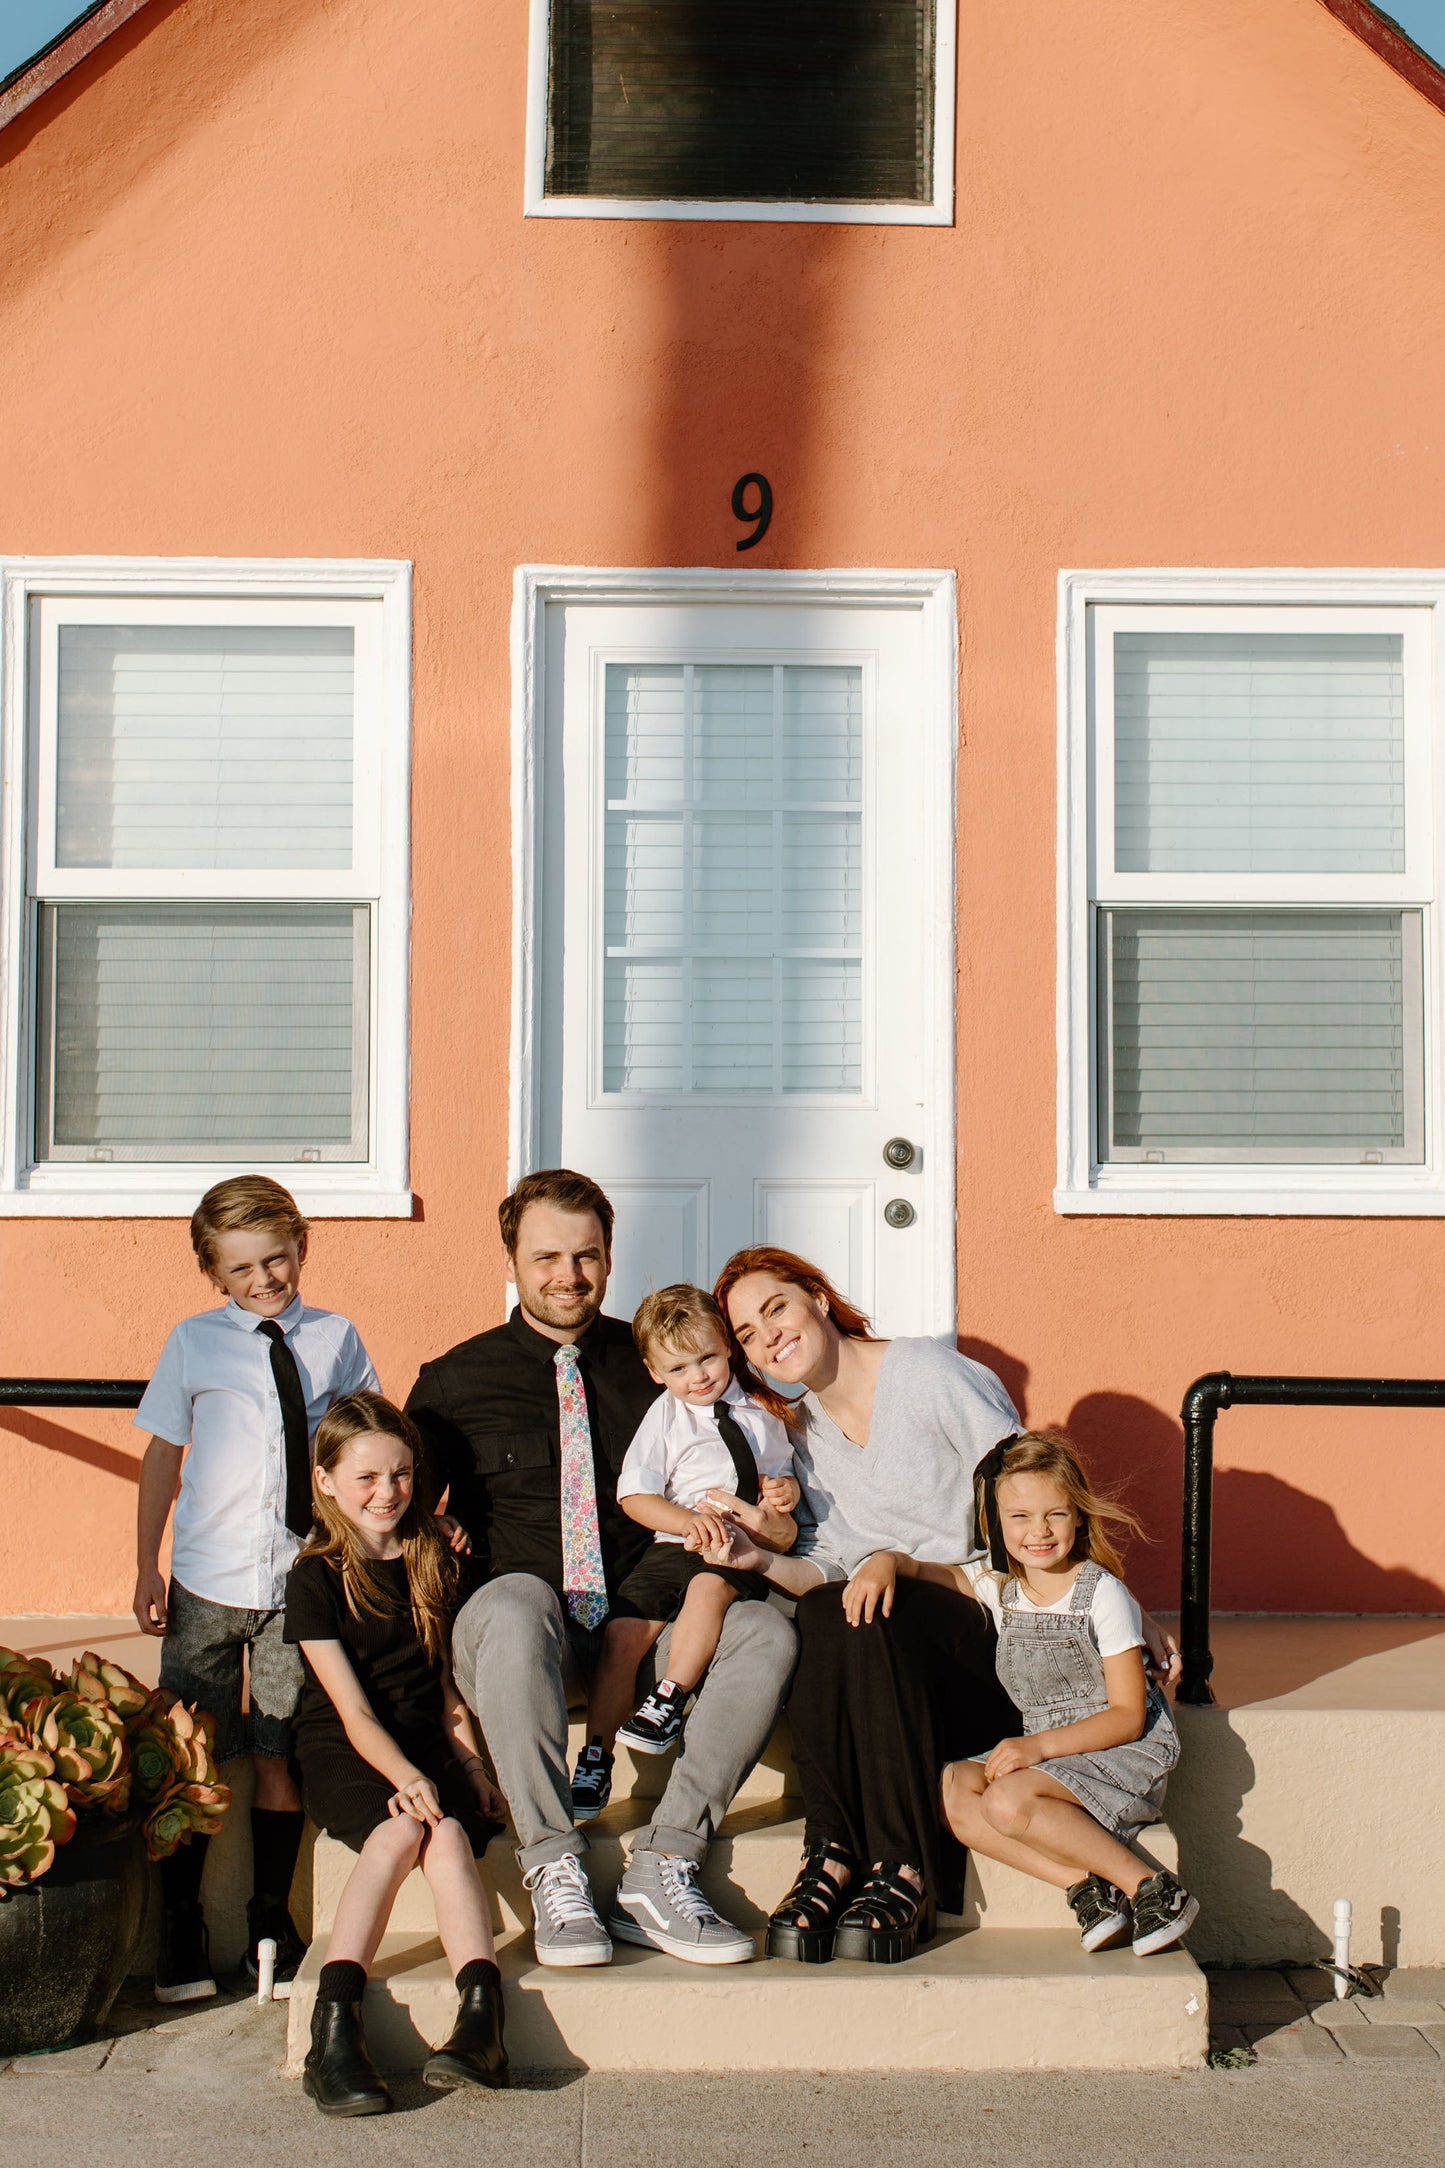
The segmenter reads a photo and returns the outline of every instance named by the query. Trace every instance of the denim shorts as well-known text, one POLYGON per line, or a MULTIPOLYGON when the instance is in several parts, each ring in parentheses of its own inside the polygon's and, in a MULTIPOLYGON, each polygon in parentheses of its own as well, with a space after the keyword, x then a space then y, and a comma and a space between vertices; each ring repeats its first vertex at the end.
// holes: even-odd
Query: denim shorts
POLYGON ((226 1761, 246 1752, 287 1760, 293 1752, 292 1722, 305 1678, 299 1650, 282 1639, 284 1611, 232 1607, 194 1595, 173 1578, 169 1585, 167 1628, 161 1651, 160 1684, 167 1691, 215 1719, 217 1761, 226 1761), (243 1650, 247 1653, 248 1695, 243 1697, 243 1650))

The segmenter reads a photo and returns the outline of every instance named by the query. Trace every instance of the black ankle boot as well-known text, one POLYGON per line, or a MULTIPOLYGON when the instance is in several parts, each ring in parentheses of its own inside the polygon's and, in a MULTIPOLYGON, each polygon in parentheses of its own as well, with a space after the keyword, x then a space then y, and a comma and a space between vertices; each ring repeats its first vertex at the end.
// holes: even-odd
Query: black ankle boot
POLYGON ((353 2117, 385 2112, 391 2107, 391 2095, 372 2064, 365 2044, 360 2001, 346 2003, 318 1999, 314 2007, 311 2031, 312 2046, 303 2069, 303 2088, 325 2115, 353 2117))
POLYGON ((427 2087, 446 2090, 462 2087, 506 2088, 509 2083, 509 2066, 504 2044, 504 2008, 500 1984, 488 1979, 462 1991, 456 2022, 450 2036, 428 2059, 421 2074, 427 2087))

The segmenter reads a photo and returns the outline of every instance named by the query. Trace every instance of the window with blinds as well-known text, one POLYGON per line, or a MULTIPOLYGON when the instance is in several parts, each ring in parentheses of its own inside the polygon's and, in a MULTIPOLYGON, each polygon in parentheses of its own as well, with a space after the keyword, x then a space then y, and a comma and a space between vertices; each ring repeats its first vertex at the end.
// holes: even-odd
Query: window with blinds
POLYGON ((36 1163, 363 1163, 371 1157, 372 977, 378 886, 371 818, 358 814, 358 639, 366 608, 323 610, 309 623, 304 605, 230 606, 208 622, 203 604, 74 607, 40 604, 33 643, 39 723, 34 754, 39 813, 34 861, 34 1154, 36 1163))
POLYGON ((545 185, 547 196, 676 202, 924 204, 932 200, 936 45, 934 0, 550 0, 545 185))
POLYGON ((769 1096, 858 1094, 862 1087, 863 914, 862 673, 856 665, 608 664, 606 679, 601 1085, 605 1092, 769 1096))
POLYGON ((1100 1164, 1421 1165, 1425 1155, 1425 957, 1431 874, 1419 847, 1424 670, 1404 613, 1352 616, 1350 612, 1118 609, 1096 611, 1095 804, 1103 817, 1095 845, 1096 1157, 1100 1164))

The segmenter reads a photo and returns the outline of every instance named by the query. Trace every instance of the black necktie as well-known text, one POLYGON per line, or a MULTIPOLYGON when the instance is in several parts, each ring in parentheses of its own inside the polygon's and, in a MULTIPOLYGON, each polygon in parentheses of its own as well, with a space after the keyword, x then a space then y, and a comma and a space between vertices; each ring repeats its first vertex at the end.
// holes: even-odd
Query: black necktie
POLYGON ((269 1340, 270 1363, 282 1413, 286 1466, 286 1527, 294 1534, 303 1538, 310 1534, 313 1520, 310 1443, 307 1405, 296 1362, 282 1327, 274 1320, 264 1320, 256 1329, 269 1340))
POLYGON ((737 1495, 745 1503, 757 1505, 760 1495, 756 1460, 741 1427, 723 1402, 717 1402, 713 1410, 719 1432, 732 1460, 737 1482, 737 1495))

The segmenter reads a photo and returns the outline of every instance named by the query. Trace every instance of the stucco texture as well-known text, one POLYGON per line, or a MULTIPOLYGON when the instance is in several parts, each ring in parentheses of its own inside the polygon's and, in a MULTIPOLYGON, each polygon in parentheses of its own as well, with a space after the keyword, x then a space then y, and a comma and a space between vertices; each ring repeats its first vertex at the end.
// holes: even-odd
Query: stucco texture
MULTIPOLYGON (((962 617, 958 930, 960 1330, 1037 1419, 1065 1419, 1158 1534, 1133 1568, 1145 1597, 1167 1598, 1176 1577, 1181 1391, 1203 1369, 1445 1375, 1445 1325, 1434 1287, 1445 1231, 1432 1221, 1058 1218, 1054 1211, 1055 586, 1061 566, 1445 564, 1445 118, 1312 0, 961 0, 957 222, 946 230, 523 219, 526 8, 509 0, 156 0, 0 136, 0 551, 411 558, 415 565, 413 1223, 322 1224, 306 1292, 356 1318, 391 1391, 404 1394, 421 1359, 502 1314, 493 1211, 505 1179, 510 949, 508 608, 517 563, 736 564, 731 484, 753 468, 772 478, 778 513, 750 566, 955 566, 962 617)), ((1437 1418, 1234 1412, 1221 1421, 1216 1600, 1239 1608, 1412 1610, 1445 1605, 1445 1524, 1435 1512, 1445 1428, 1437 1418)), ((180 1222, 0 1221, 0 1373, 140 1375, 201 1291, 180 1222)), ((7 1610, 124 1610, 130 1594, 136 1438, 122 1419, 1 1413, 6 1469, 0 1575, 7 1610)))

